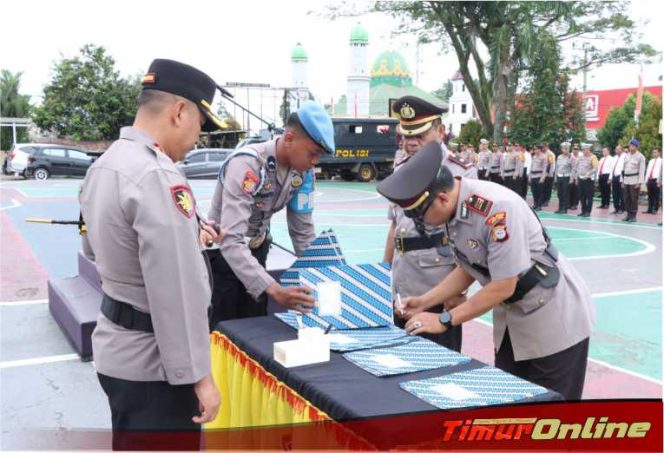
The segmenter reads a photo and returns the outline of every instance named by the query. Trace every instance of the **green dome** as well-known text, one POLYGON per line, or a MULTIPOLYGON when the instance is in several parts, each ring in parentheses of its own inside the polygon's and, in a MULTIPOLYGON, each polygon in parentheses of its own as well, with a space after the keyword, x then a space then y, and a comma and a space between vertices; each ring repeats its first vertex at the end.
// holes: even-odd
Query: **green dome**
POLYGON ((308 61, 308 57, 306 52, 301 43, 297 43, 291 54, 291 61, 294 62, 299 61, 306 62, 308 61))
POLYGON ((364 28, 358 23, 352 30, 350 36, 350 44, 368 44, 369 40, 368 35, 368 31, 364 28))
POLYGON ((400 53, 390 50, 382 53, 377 57, 371 70, 371 87, 383 84, 388 84, 393 86, 402 87, 412 86, 412 79, 405 59, 400 53))

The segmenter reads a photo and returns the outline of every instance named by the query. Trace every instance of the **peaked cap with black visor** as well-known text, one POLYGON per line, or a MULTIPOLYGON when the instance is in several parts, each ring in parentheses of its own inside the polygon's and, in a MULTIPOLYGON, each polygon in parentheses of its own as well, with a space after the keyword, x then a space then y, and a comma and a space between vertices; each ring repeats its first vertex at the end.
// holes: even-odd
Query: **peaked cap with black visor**
POLYGON ((177 61, 166 59, 154 59, 147 72, 143 77, 142 82, 143 90, 157 90, 180 96, 194 103, 206 117, 206 121, 200 129, 205 132, 210 132, 227 127, 226 123, 213 112, 211 107, 217 87, 225 97, 233 97, 230 93, 217 85, 213 79, 203 72, 189 65, 177 61))
POLYGON ((400 166, 398 170, 378 184, 377 191, 383 196, 403 209, 406 216, 414 220, 417 228, 421 234, 424 230, 424 215, 435 199, 436 195, 443 190, 453 185, 454 176, 448 168, 441 166, 443 156, 439 143, 431 142, 427 144, 405 163, 400 166))

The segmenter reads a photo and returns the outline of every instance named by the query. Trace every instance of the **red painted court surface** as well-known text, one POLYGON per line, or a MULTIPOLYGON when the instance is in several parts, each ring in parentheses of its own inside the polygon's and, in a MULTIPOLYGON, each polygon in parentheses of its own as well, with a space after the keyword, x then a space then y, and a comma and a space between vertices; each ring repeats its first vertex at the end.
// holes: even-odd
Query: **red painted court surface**
MULTIPOLYGON (((77 193, 80 180, 57 179, 43 182, 4 179, 0 191, 0 319, 0 366, 2 409, 1 420, 3 449, 35 449, 53 447, 34 435, 34 429, 58 430, 58 437, 66 446, 67 430, 109 429, 110 419, 107 403, 96 379, 92 363, 79 360, 48 312, 46 285, 48 279, 75 275, 79 239, 75 227, 24 223, 25 217, 45 217, 57 219, 78 219, 77 193)), ((639 214, 637 224, 626 224, 604 210, 595 209, 590 219, 550 213, 558 207, 554 198, 548 212, 541 212, 542 221, 549 229, 557 248, 571 260, 590 288, 598 313, 592 340, 584 398, 662 398, 662 242, 661 215, 639 214)), ((347 260, 352 263, 378 262, 382 258, 387 228, 386 202, 375 193, 375 184, 320 182, 317 186, 315 220, 318 231, 330 228, 336 231, 347 260)), ((464 326, 464 353, 486 362, 492 362, 491 317, 487 315, 464 326)), ((193 181, 192 185, 202 213, 207 212, 215 181, 193 181)), ((277 242, 290 248, 284 213, 273 218, 272 232, 277 242)))

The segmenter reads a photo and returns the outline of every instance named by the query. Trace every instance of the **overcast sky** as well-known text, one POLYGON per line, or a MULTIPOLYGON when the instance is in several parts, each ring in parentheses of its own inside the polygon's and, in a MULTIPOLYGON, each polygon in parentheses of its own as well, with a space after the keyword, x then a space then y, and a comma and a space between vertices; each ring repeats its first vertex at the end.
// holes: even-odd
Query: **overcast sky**
MULTIPOLYGON (((390 37, 398 22, 389 17, 380 15, 331 20, 308 12, 323 11, 329 2, 317 0, 273 1, 228 1, 194 0, 173 2, 150 0, 85 1, 81 0, 15 0, 3 2, 2 41, 0 45, 0 68, 23 72, 22 92, 32 95, 34 102, 38 102, 44 85, 48 83, 53 62, 61 56, 73 57, 84 43, 103 45, 115 59, 118 68, 123 75, 144 73, 153 58, 171 58, 185 62, 204 70, 219 82, 250 82, 267 83, 274 87, 291 85, 290 51, 300 41, 309 55, 309 85, 315 96, 325 103, 345 92, 349 60, 348 38, 351 28, 360 20, 369 33, 369 65, 381 51, 392 49, 403 52, 415 81, 416 53, 414 37, 390 37)), ((420 48, 419 86, 430 91, 439 88, 457 69, 456 55, 440 55, 439 45, 431 44, 420 48)), ((643 21, 644 40, 661 51, 664 25, 662 1, 636 0, 632 5, 634 19, 643 21)), ((635 86, 639 67, 628 65, 618 68, 609 66, 589 73, 588 90, 635 86)), ((657 79, 662 73, 661 63, 646 68, 645 84, 662 84, 657 79)), ((273 116, 274 107, 268 101, 270 94, 263 92, 265 116, 273 116)), ((258 95, 254 94, 251 107, 257 108, 258 95)), ((574 81, 580 89, 581 78, 574 81)), ((238 93, 240 100, 245 101, 244 96, 238 93)))

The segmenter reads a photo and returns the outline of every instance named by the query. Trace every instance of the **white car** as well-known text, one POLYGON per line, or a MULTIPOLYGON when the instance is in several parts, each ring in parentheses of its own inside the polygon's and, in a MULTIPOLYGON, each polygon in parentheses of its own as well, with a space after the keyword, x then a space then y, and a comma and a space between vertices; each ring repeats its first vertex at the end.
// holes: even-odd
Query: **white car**
POLYGON ((25 170, 28 165, 29 161, 28 159, 34 151, 33 144, 24 143, 22 144, 15 144, 9 152, 7 156, 7 166, 6 170, 7 174, 23 175, 25 170))

